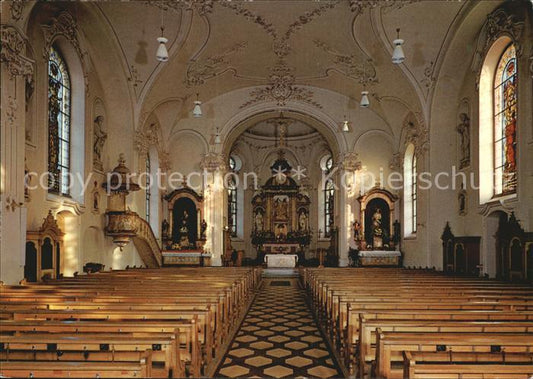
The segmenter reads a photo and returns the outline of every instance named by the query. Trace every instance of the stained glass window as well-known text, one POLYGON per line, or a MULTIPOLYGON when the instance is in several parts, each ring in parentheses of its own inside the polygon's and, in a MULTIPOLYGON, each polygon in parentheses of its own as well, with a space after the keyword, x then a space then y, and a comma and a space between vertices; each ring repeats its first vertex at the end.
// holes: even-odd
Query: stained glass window
MULTIPOLYGON (((234 237, 238 236, 237 235, 237 187, 232 175, 228 183, 228 213, 230 233, 234 237)), ((236 162, 234 158, 230 156, 229 163, 229 167, 232 172, 235 172, 236 168, 236 162)))
MULTIPOLYGON (((331 179, 327 179, 324 185, 324 219, 325 237, 331 236, 331 230, 333 226, 334 220, 334 201, 335 187, 333 182, 331 179)), ((333 160, 331 156, 326 160, 324 167, 327 174, 329 173, 333 167, 333 160)))
POLYGON ((412 177, 411 199, 412 203, 412 216, 411 223, 412 233, 416 233, 417 229, 417 159, 416 154, 413 154, 411 171, 412 177))
POLYGON ((49 191, 55 193, 63 195, 69 195, 70 145, 70 130, 71 116, 70 112, 71 100, 71 90, 69 72, 64 60, 58 51, 52 46, 49 52, 48 70, 49 78, 48 88, 49 130, 49 147, 48 160, 49 182, 49 191))
POLYGON ((151 171, 151 163, 150 156, 151 155, 147 154, 146 159, 146 184, 145 182, 146 188, 145 192, 146 212, 146 220, 149 224, 150 220, 150 216, 151 210, 150 206, 151 198, 151 183, 150 179, 151 171))
POLYGON ((514 45, 510 44, 505 50, 499 60, 494 79, 494 195, 500 195, 516 192, 517 180, 517 153, 516 126, 517 104, 517 78, 516 51, 514 45))
POLYGON ((416 234, 417 226, 417 158, 415 152, 415 148, 413 144, 409 144, 406 149, 404 157, 404 184, 403 193, 404 215, 403 214, 404 222, 404 237, 412 237, 416 234))

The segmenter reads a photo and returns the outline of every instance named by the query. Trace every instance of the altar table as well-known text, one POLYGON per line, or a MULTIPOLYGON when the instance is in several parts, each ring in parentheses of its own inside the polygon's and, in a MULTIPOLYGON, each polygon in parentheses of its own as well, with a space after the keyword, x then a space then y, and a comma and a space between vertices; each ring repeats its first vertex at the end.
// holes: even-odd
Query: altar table
POLYGON ((401 252, 399 251, 371 250, 373 251, 359 251, 359 262, 361 266, 399 266, 401 254, 401 252))
POLYGON ((197 265, 199 266, 210 265, 210 261, 211 255, 202 251, 196 250, 187 250, 183 251, 162 251, 163 263, 165 266, 170 265, 197 265))
POLYGON ((292 268, 296 267, 296 264, 298 260, 298 256, 295 254, 265 254, 265 261, 268 268, 292 268))

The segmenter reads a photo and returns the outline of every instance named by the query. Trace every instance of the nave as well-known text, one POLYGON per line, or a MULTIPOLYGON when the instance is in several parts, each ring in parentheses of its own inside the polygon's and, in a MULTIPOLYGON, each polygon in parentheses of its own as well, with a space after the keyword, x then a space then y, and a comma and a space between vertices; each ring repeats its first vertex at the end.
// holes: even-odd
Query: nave
POLYGON ((324 339, 307 304, 305 294, 297 279, 280 277, 264 280, 260 289, 231 346, 215 376, 220 377, 314 377, 321 378, 340 377, 341 373, 336 366, 324 339))
POLYGON ((34 284, 1 287, 0 354, 0 375, 10 377, 302 377, 324 378, 345 377, 374 378, 529 378, 533 373, 533 292, 531 286, 471 278, 447 276, 433 270, 385 268, 334 268, 300 269, 298 278, 263 278, 262 268, 167 268, 163 269, 132 269, 91 274, 34 284))

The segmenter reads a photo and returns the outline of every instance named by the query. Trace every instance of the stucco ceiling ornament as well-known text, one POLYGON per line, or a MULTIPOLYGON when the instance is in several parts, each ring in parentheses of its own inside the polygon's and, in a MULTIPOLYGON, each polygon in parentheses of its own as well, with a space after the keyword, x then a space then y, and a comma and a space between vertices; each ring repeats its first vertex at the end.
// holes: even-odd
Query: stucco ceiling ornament
POLYGON ((357 171, 361 169, 362 165, 357 153, 353 152, 348 152, 343 155, 341 160, 339 160, 339 168, 344 170, 347 171, 357 171))
POLYGON ((235 14, 239 15, 256 24, 263 28, 267 34, 273 38, 273 51, 279 59, 285 58, 291 51, 289 42, 290 36, 300 29, 325 13, 329 10, 334 8, 341 1, 335 0, 319 3, 318 7, 301 15, 293 22, 289 26, 287 30, 283 33, 279 33, 275 28, 273 24, 257 13, 245 7, 245 2, 220 1, 218 4, 233 10, 235 14))
POLYGON ((164 10, 176 10, 180 11, 185 10, 195 11, 201 16, 207 15, 212 12, 213 6, 216 0, 147 0, 146 3, 160 8, 164 10))
POLYGON ((200 165, 201 168, 209 172, 222 171, 226 171, 227 167, 223 154, 212 152, 208 152, 204 157, 200 165))
POLYGON ((11 78, 18 76, 25 76, 27 80, 31 80, 34 70, 33 66, 34 62, 30 59, 24 56, 26 46, 26 42, 23 36, 19 33, 17 29, 11 26, 5 25, 1 25, 1 43, 2 47, 0 51, 0 62, 6 62, 11 78))
POLYGON ((499 38, 503 36, 510 37, 515 47, 517 56, 520 57, 522 53, 522 46, 520 42, 524 26, 524 21, 515 14, 509 14, 504 9, 499 8, 487 16, 487 18, 478 37, 476 49, 471 68, 477 75, 476 82, 476 89, 479 85, 479 80, 484 59, 488 51, 494 42, 499 38))
POLYGON ((204 84, 206 80, 207 80, 221 74, 227 70, 230 63, 229 57, 244 50, 248 43, 244 41, 235 44, 221 53, 207 57, 198 61, 191 61, 188 66, 185 83, 188 87, 196 86, 204 84))
POLYGON ((265 87, 256 89, 250 92, 251 99, 239 107, 243 108, 261 101, 275 101, 278 106, 285 106, 288 101, 300 101, 314 106, 321 109, 323 107, 317 102, 313 100, 313 92, 307 89, 300 87, 294 85, 296 79, 292 72, 292 68, 288 67, 284 61, 281 61, 271 69, 271 73, 269 77, 269 84, 265 87))
POLYGON ((424 76, 421 82, 425 87, 428 91, 433 87, 436 81, 436 79, 433 75, 434 68, 435 66, 433 61, 432 61, 425 67, 424 72, 424 76))
POLYGON ((10 8, 11 18, 16 21, 21 20, 22 16, 25 6, 28 1, 18 0, 12 0, 10 3, 10 8))
POLYGON ((362 83, 370 84, 371 83, 378 82, 377 77, 377 73, 375 67, 370 59, 353 54, 349 55, 343 54, 337 51, 326 43, 315 38, 314 44, 334 58, 333 63, 342 69, 339 69, 347 76, 357 80, 362 83))

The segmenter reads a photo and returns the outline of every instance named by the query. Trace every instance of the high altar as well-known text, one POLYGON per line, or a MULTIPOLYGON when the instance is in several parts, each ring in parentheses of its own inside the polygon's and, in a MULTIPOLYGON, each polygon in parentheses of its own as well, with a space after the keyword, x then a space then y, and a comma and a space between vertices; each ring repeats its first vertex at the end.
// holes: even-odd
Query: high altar
MULTIPOLYGON (((309 197, 300 191, 300 187, 291 176, 292 167, 284 157, 282 148, 280 149, 278 158, 271 167, 273 176, 269 178, 259 193, 254 196, 252 200, 254 225, 252 235, 252 242, 258 252, 258 257, 261 262, 265 254, 271 255, 280 254, 290 254, 300 260, 304 260, 304 249, 309 245, 311 238, 309 226, 309 209, 310 201, 309 197)), ((291 257, 291 264, 296 262, 291 257)))

